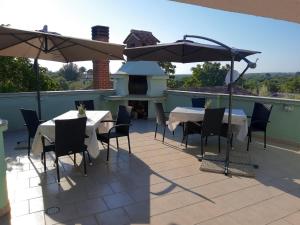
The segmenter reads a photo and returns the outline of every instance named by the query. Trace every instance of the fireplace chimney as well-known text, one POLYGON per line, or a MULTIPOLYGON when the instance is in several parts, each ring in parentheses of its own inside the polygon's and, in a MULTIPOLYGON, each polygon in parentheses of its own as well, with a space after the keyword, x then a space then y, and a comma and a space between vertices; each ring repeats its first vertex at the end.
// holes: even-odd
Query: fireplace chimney
MULTIPOLYGON (((113 86, 109 76, 109 60, 104 60, 101 59, 97 60, 93 60, 93 88, 96 89, 111 89, 112 87, 113 86)), ((92 29, 92 39, 100 41, 107 42, 109 41, 109 27, 103 26, 93 26, 92 29)))

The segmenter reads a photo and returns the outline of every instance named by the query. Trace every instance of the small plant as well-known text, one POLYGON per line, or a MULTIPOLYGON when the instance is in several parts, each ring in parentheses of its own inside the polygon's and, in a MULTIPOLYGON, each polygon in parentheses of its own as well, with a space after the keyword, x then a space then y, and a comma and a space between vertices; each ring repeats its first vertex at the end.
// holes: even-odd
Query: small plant
POLYGON ((78 114, 81 116, 85 116, 86 114, 86 110, 83 104, 80 104, 78 107, 78 114))

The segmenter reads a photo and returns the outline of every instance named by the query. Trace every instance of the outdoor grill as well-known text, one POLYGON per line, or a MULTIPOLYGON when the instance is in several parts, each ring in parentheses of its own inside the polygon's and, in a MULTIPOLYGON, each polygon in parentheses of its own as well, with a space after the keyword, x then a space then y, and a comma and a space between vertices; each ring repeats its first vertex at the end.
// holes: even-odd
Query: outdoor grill
POLYGON ((160 67, 157 62, 149 61, 129 61, 124 64, 121 67, 117 72, 111 75, 114 82, 114 87, 116 95, 107 97, 110 100, 114 100, 123 101, 119 103, 128 105, 133 107, 133 117, 139 119, 154 118, 154 102, 161 102, 164 98, 164 92, 167 88, 166 83, 168 77, 160 67))

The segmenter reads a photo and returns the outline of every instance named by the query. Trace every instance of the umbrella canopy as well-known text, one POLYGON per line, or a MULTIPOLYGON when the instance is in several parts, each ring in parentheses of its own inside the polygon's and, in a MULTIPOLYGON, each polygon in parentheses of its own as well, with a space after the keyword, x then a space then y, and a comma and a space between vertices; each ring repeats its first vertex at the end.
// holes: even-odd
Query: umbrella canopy
POLYGON ((236 51, 235 61, 239 61, 250 55, 255 54, 261 52, 238 49, 233 48, 229 49, 223 46, 211 45, 198 43, 187 40, 182 40, 172 43, 164 44, 152 45, 130 48, 125 49, 124 53, 128 58, 130 60, 140 60, 155 61, 174 62, 189 63, 193 62, 214 61, 231 61, 232 57, 231 50, 236 51))
POLYGON ((101 59, 114 60, 123 60, 123 51, 125 46, 111 43, 98 41, 81 39, 59 35, 58 33, 52 32, 48 32, 46 25, 42 31, 30 31, 11 28, 3 26, 0 26, 0 56, 6 56, 30 58, 34 58, 34 69, 36 74, 37 86, 37 101, 39 118, 41 119, 40 87, 39 78, 38 59, 48 60, 66 63, 76 61, 97 60, 101 59))
POLYGON ((8 56, 30 58, 48 60, 66 63, 75 61, 98 60, 96 59, 123 60, 123 52, 124 46, 122 45, 104 42, 76 38, 64 36, 58 34, 45 32, 31 31, 22 30, 1 26, 0 27, 0 56, 8 56))
POLYGON ((242 13, 259 16, 266 17, 300 23, 300 0, 172 0, 174 1, 193 4, 211 8, 224 10, 226 11, 242 13))

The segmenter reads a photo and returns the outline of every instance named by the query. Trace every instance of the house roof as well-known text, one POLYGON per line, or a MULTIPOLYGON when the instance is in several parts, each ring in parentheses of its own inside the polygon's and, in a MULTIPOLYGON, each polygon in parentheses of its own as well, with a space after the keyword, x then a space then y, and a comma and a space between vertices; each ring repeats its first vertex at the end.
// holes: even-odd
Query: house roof
POLYGON ((166 76, 164 72, 158 64, 157 62, 151 61, 128 61, 120 67, 120 68, 115 74, 115 75, 122 74, 134 75, 151 76, 155 75, 156 76, 166 76))
POLYGON ((157 43, 161 42, 152 34, 152 32, 140 30, 136 30, 132 29, 130 32, 130 33, 125 39, 123 42, 124 44, 128 44, 127 43, 130 37, 134 37, 136 39, 147 44, 148 43, 157 43))

